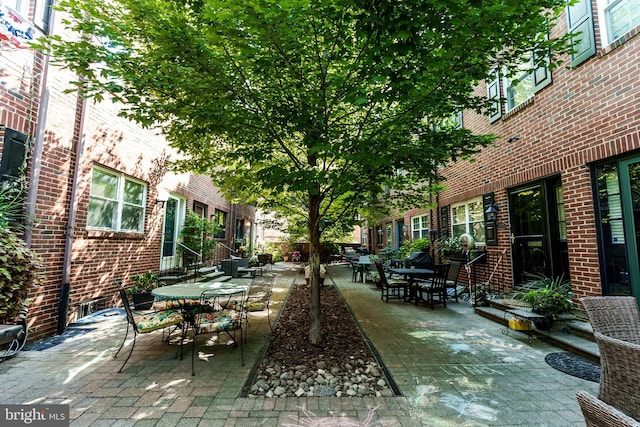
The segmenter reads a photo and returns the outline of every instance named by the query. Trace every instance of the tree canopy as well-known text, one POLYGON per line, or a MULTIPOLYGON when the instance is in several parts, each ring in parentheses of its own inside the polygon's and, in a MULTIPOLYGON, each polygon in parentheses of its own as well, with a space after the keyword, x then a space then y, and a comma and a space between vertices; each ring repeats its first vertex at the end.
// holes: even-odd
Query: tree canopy
POLYGON ((307 218, 312 250, 317 249, 323 226, 355 221, 357 210, 386 195, 384 206, 425 206, 436 182, 438 168, 453 158, 468 156, 494 139, 491 135, 475 135, 463 128, 440 126, 445 119, 467 108, 483 113, 489 106, 487 98, 473 91, 493 70, 514 66, 533 50, 539 62, 565 47, 565 40, 546 37, 566 0, 251 0, 62 0, 58 8, 65 12, 67 29, 81 36, 71 41, 55 35, 49 41, 54 59, 81 75, 76 83, 87 96, 101 100, 105 93, 124 106, 122 114, 146 126, 159 126, 170 142, 186 156, 177 166, 209 175, 229 197, 268 209, 294 212, 307 218))

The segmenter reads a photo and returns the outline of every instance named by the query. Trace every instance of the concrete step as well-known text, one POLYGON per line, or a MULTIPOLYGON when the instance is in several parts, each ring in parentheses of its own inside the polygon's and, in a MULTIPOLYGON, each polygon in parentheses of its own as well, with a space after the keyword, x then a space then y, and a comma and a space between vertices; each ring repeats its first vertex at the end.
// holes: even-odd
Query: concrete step
MULTIPOLYGON (((551 330, 549 331, 540 330, 534 327, 531 331, 508 331, 514 333, 518 332, 523 334, 535 336, 539 340, 550 343, 565 350, 599 363, 600 359, 598 347, 593 336, 593 332, 589 323, 570 315, 564 315, 553 322, 551 330)), ((491 306, 487 307, 476 307, 475 309, 477 314, 488 319, 496 322, 508 329, 508 321, 511 316, 506 312, 511 306, 500 300, 491 301, 491 306)))

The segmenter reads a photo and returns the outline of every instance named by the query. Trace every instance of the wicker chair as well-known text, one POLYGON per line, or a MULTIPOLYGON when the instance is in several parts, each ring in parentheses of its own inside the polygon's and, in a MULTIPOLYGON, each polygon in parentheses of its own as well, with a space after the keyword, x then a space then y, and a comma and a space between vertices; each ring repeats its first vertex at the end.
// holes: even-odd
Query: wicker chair
POLYGON ((640 423, 608 404, 584 391, 578 391, 576 394, 580 407, 584 416, 587 427, 639 427, 640 423))
POLYGON ((640 375, 640 344, 633 343, 610 337, 598 332, 593 332, 599 347, 602 368, 601 372, 599 393, 598 398, 606 403, 615 407, 630 416, 638 420, 640 419, 640 387, 637 382, 640 375))
POLYGON ((606 296, 604 297, 586 297, 579 299, 584 307, 594 331, 610 337, 633 343, 640 344, 640 312, 636 298, 631 296, 606 296))

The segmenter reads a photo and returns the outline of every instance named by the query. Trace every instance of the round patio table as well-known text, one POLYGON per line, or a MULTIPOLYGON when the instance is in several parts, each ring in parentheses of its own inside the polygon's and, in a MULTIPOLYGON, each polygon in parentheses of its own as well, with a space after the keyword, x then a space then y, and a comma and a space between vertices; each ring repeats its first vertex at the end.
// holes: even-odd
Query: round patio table
POLYGON ((231 295, 242 292, 248 292, 250 286, 231 282, 215 282, 211 283, 203 282, 196 282, 192 283, 183 283, 155 288, 151 292, 154 296, 161 300, 199 300, 204 290, 209 294, 215 293, 221 296, 231 295))

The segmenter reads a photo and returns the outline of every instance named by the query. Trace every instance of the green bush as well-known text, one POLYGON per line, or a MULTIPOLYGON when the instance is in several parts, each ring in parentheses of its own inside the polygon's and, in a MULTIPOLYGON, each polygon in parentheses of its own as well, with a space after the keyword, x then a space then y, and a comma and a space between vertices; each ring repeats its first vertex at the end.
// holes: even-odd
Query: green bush
POLYGON ((41 284, 42 278, 39 273, 41 266, 36 254, 26 246, 25 242, 9 229, 0 227, 0 324, 12 323, 16 317, 26 304, 29 289, 36 287, 41 284))
POLYGON ((410 241, 404 241, 399 250, 399 254, 400 258, 405 258, 413 252, 425 251, 429 250, 430 246, 430 242, 428 238, 420 238, 410 241))
POLYGON ((183 239, 182 244, 190 249, 188 250, 179 247, 185 258, 187 263, 191 264, 197 261, 196 253, 202 256, 201 261, 204 262, 212 258, 215 254, 215 250, 217 243, 212 237, 217 230, 217 226, 215 222, 205 217, 201 217, 193 211, 188 213, 181 231, 180 235, 183 239))

